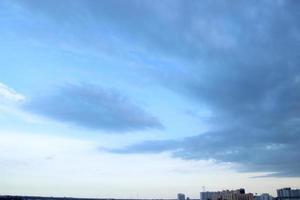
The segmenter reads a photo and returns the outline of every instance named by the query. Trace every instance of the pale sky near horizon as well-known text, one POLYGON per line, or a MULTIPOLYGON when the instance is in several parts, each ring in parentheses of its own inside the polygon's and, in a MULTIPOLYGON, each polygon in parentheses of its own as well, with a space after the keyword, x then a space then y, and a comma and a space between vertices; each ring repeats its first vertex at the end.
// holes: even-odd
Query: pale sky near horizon
POLYGON ((226 0, 215 1, 201 0, 165 0, 159 1, 141 0, 1 0, 0 6, 0 194, 88 197, 133 198, 176 198, 177 193, 181 192, 192 198, 198 198, 204 185, 207 191, 244 188, 247 192, 276 194, 276 189, 284 187, 300 188, 300 2, 291 0, 232 1, 226 0))

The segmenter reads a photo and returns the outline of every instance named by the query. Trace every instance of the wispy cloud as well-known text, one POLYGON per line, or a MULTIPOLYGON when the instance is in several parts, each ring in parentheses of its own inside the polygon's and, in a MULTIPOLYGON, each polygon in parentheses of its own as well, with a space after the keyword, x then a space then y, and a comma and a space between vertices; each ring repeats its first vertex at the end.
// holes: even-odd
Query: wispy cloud
POLYGON ((13 102, 19 102, 25 100, 25 97, 21 94, 17 93, 16 91, 2 83, 0 83, 0 101, 13 102))
POLYGON ((235 163, 238 171, 243 172, 264 172, 266 175, 260 177, 300 177, 299 166, 300 168, 299 155, 300 157, 299 144, 300 138, 299 134, 291 133, 282 134, 281 130, 270 130, 270 132, 263 132, 263 130, 246 129, 228 130, 222 130, 219 132, 210 132, 191 137, 188 137, 181 140, 158 140, 146 141, 118 149, 103 149, 106 151, 119 154, 150 154, 164 152, 171 152, 174 157, 180 158, 186 160, 208 160, 212 159, 219 163, 235 163))
POLYGON ((159 129, 163 127, 159 120, 131 101, 117 90, 112 90, 104 89, 98 86, 85 84, 75 85, 77 84, 67 84, 60 87, 56 88, 54 92, 50 92, 44 95, 36 96, 24 103, 23 108, 28 111, 60 121, 74 124, 83 127, 91 129, 100 129, 116 133, 154 128, 158 128, 159 129))
POLYGON ((22 94, 17 92, 13 89, 3 83, 0 82, 0 112, 2 112, 8 114, 14 114, 19 116, 23 115, 21 111, 20 113, 18 106, 22 104, 26 99, 26 97, 22 94))

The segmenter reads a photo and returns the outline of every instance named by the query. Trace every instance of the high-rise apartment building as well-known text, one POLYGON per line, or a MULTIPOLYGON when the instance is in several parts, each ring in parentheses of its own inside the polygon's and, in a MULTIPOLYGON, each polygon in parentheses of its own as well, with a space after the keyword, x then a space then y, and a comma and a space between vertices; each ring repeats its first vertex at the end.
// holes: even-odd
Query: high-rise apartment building
POLYGON ((185 194, 181 193, 178 193, 177 196, 177 200, 185 200, 185 194))
POLYGON ((273 197, 267 193, 263 193, 263 194, 255 196, 255 198, 253 199, 258 200, 272 200, 275 198, 273 197))
POLYGON ((236 190, 228 190, 213 192, 201 192, 200 195, 200 200, 254 200, 254 197, 252 193, 250 193, 246 194, 244 189, 240 189, 236 190))
POLYGON ((283 188, 282 189, 278 189, 277 192, 277 199, 280 200, 300 200, 300 189, 283 188))

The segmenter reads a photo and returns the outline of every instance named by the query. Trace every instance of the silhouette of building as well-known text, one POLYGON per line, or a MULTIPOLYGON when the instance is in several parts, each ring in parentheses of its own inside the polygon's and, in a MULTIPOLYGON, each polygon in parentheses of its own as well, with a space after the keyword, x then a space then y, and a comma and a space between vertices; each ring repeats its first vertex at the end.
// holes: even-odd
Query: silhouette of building
POLYGON ((255 196, 255 198, 253 199, 258 200, 274 200, 274 197, 273 197, 267 193, 263 193, 263 194, 255 196))
POLYGON ((248 194, 245 193, 245 189, 239 189, 237 190, 226 190, 214 192, 201 192, 200 195, 200 200, 254 200, 254 197, 252 193, 248 193, 248 194))
POLYGON ((300 189, 283 188, 282 189, 278 189, 277 192, 277 199, 280 200, 300 200, 300 189))
POLYGON ((177 200, 185 200, 185 194, 181 193, 178 193, 177 196, 177 200))

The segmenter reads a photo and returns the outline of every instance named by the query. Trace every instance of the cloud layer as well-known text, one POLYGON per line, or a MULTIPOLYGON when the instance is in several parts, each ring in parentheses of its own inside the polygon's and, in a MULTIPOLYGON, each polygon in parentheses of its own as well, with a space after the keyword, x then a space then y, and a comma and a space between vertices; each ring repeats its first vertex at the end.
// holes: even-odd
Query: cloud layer
POLYGON ((300 153, 299 152, 300 138, 299 134, 294 133, 285 133, 283 134, 279 131, 270 130, 270 132, 264 132, 264 130, 253 130, 241 129, 239 130, 223 130, 219 132, 210 132, 191 137, 188 137, 181 140, 175 140, 147 141, 120 149, 113 149, 108 151, 115 153, 127 154, 136 153, 158 153, 168 151, 172 152, 173 156, 188 160, 205 160, 212 159, 219 163, 224 162, 237 163, 237 170, 241 172, 265 172, 266 176, 289 177, 300 177, 299 169, 300 165, 299 160, 300 153))
MULTIPOLYGON (((177 61, 185 61, 186 67, 182 68, 184 73, 177 74, 172 70, 163 70, 167 76, 161 76, 163 85, 210 111, 212 115, 209 120, 212 131, 179 140, 147 141, 122 149, 111 150, 117 153, 138 153, 172 151, 174 156, 186 159, 214 159, 219 162, 231 162, 239 164, 238 171, 265 172, 271 176, 300 176, 300 119, 300 59, 299 55, 300 43, 300 32, 299 13, 296 8, 299 8, 299 4, 293 1, 262 1, 256 4, 243 1, 234 5, 225 0, 216 4, 206 2, 186 4, 176 12, 178 16, 171 16, 176 23, 172 23, 157 36, 153 42, 159 50, 167 55, 175 56, 177 61), (179 23, 178 19, 186 19, 186 23, 179 23)), ((144 37, 151 40, 147 30, 144 37)), ((164 16, 165 21, 171 19, 164 16)))
MULTIPOLYGON (((165 1, 158 3, 151 1, 75 1, 66 1, 58 7, 56 1, 41 2, 35 0, 23 2, 32 12, 47 14, 61 28, 70 26, 79 30, 96 30, 86 28, 86 20, 92 20, 100 29, 112 31, 115 37, 143 50, 140 54, 152 61, 151 65, 162 65, 164 58, 168 58, 167 66, 153 68, 151 72, 158 84, 173 91, 202 108, 208 110, 212 113, 209 119, 199 118, 209 122, 212 131, 178 140, 147 141, 122 149, 111 150, 117 153, 138 153, 172 151, 173 155, 185 159, 214 159, 219 162, 233 162, 239 164, 239 171, 267 172, 272 176, 300 176, 300 128, 300 24, 299 1, 264 0, 260 1, 165 1), (174 66, 180 66, 180 72, 176 71, 174 66)), ((54 94, 34 99, 25 107, 34 112, 60 120, 70 122, 87 127, 120 131, 162 127, 156 119, 117 95, 113 95, 109 92, 96 89, 69 86, 61 89, 54 94)), ((90 41, 95 43, 98 31, 85 33, 90 41)), ((71 35, 73 29, 65 30, 71 35)))
POLYGON ((82 127, 93 129, 100 129, 112 132, 122 132, 140 130, 151 128, 162 128, 162 125, 158 119, 149 114, 144 110, 128 100, 124 95, 120 94, 120 92, 112 90, 106 90, 100 87, 92 85, 76 85, 71 84, 67 85, 64 85, 53 92, 35 97, 23 104, 24 109, 34 113, 48 117, 59 121, 72 123, 82 127))

